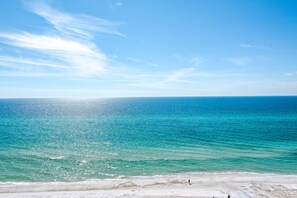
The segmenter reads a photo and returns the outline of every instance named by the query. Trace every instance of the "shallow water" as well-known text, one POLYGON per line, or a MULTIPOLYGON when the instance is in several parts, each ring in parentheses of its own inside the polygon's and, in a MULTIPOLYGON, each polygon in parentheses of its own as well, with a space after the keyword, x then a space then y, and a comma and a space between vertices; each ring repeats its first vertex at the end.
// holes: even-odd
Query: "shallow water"
POLYGON ((88 100, 54 99, 0 99, 0 181, 74 181, 90 179, 111 178, 122 176, 137 176, 191 172, 249 171, 256 172, 297 173, 297 97, 217 97, 211 98, 129 98, 88 100))

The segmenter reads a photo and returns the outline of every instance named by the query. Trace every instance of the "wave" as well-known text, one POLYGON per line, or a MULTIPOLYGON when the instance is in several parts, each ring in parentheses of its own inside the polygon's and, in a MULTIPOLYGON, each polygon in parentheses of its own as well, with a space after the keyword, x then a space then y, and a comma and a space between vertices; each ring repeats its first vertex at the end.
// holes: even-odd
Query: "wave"
POLYGON ((66 159, 65 158, 65 156, 52 156, 50 157, 49 158, 49 159, 54 160, 66 159))

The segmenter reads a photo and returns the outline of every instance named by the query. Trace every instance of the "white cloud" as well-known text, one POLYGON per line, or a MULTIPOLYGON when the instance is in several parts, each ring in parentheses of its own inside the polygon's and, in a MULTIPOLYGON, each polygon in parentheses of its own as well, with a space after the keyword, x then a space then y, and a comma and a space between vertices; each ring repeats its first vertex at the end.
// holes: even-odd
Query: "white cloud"
POLYGON ((67 66, 63 66, 63 65, 52 62, 42 60, 38 59, 30 59, 21 57, 5 56, 0 56, 0 64, 1 66, 18 65, 27 65, 40 67, 44 67, 55 68, 63 69, 70 68, 67 66))
POLYGON ((38 76, 42 77, 47 76, 58 76, 58 72, 59 73, 62 73, 70 69, 69 66, 64 65, 55 63, 56 62, 47 61, 40 59, 34 59, 21 57, 5 56, 0 56, 0 65, 3 69, 0 70, 0 76, 15 76, 20 77, 18 76, 30 77, 28 76, 34 77, 38 77, 38 76), (57 75, 54 75, 55 72, 57 75))
POLYGON ((270 48, 268 47, 263 46, 259 45, 244 44, 240 44, 239 46, 243 48, 250 48, 259 49, 266 50, 270 50, 270 48))
POLYGON ((201 65, 203 61, 203 58, 202 60, 201 56, 191 54, 183 55, 185 54, 176 53, 178 54, 174 54, 174 58, 181 62, 187 63, 187 64, 191 63, 192 65, 196 67, 201 65))
POLYGON ((228 58, 224 59, 231 63, 237 65, 243 66, 249 64, 251 61, 251 59, 247 57, 230 57, 232 58, 228 58))
MULTIPOLYGON (((18 50, 23 50, 24 54, 28 54, 29 51, 31 55, 24 57, 13 57, 3 54, 0 58, 0 64, 3 66, 12 66, 16 69, 18 64, 21 71, 24 64, 34 66, 57 68, 67 68, 67 72, 72 75, 87 76, 99 75, 105 73, 109 66, 107 57, 96 45, 93 37, 93 33, 97 32, 121 35, 117 30, 118 23, 111 22, 106 20, 85 15, 73 15, 54 9, 40 1, 33 1, 37 4, 29 3, 27 4, 30 10, 46 19, 58 31, 54 34, 35 34, 27 32, 18 32, 0 33, 0 42, 13 47, 18 50), (35 58, 36 56, 43 57, 38 59, 35 58)), ((13 73, 17 73, 15 70, 13 73)))
POLYGON ((120 7, 123 5, 123 1, 120 0, 116 1, 110 0, 106 0, 106 1, 108 4, 111 10, 114 10, 115 8, 115 6, 120 7))
POLYGON ((297 75, 297 71, 293 71, 291 72, 287 72, 283 74, 290 77, 292 76, 296 76, 297 75))
POLYGON ((4 38, 6 40, 2 41, 7 44, 16 46, 17 47, 26 48, 34 50, 42 50, 50 52, 55 52, 53 51, 59 52, 80 53, 86 54, 89 55, 93 55, 97 53, 93 50, 87 45, 74 40, 68 39, 70 38, 63 38, 58 36, 36 35, 38 34, 22 33, 17 34, 15 33, 10 33, 8 34, 0 34, 0 38, 4 38))
POLYGON ((139 58, 131 57, 127 57, 127 59, 135 63, 141 64, 144 65, 142 64, 154 67, 159 67, 159 65, 154 63, 149 62, 139 58))
POLYGON ((210 78, 215 79, 219 78, 232 77, 236 77, 241 76, 243 75, 239 73, 229 72, 218 72, 220 71, 206 72, 198 71, 196 68, 192 67, 187 67, 189 68, 185 68, 175 71, 174 71, 169 74, 160 75, 152 76, 146 76, 149 78, 147 78, 145 83, 141 83, 141 85, 148 87, 160 89, 167 89, 174 88, 177 86, 175 85, 180 85, 184 83, 197 83, 197 79, 198 80, 202 78, 210 78))
POLYGON ((15 72, 0 72, 0 76, 5 77, 56 77, 60 76, 60 75, 56 73, 44 72, 37 72, 21 71, 17 71, 15 72))
POLYGON ((168 83, 169 82, 183 81, 181 80, 185 77, 191 76, 195 70, 194 68, 190 67, 191 68, 187 68, 176 71, 169 75, 165 81, 166 82, 168 83))
POLYGON ((94 32, 97 32, 113 34, 123 36, 117 29, 120 23, 107 20, 83 14, 71 14, 57 10, 40 1, 29 1, 26 5, 31 11, 47 20, 51 24, 59 31, 70 35, 77 34, 74 36, 80 36, 90 38, 94 32))
POLYGON ((29 50, 36 52, 35 53, 48 55, 52 59, 60 60, 59 61, 64 66, 66 65, 75 70, 81 75, 95 75, 103 73, 107 65, 107 60, 104 54, 91 43, 85 42, 80 42, 72 39, 57 37, 59 36, 51 36, 39 35, 27 33, 21 33, 19 34, 0 34, 0 38, 4 39, 4 43, 17 47, 29 50))
POLYGON ((119 1, 115 4, 118 6, 122 6, 124 4, 120 1, 119 1))
POLYGON ((178 70, 166 75, 161 75, 151 76, 143 82, 140 84, 147 87, 161 89, 168 88, 172 87, 170 86, 177 83, 182 83, 191 82, 184 79, 187 78, 191 72, 193 72, 195 69, 191 67, 192 68, 186 68, 178 70))
POLYGON ((228 78, 233 77, 237 78, 242 76, 243 74, 230 71, 200 71, 193 67, 186 67, 188 68, 183 68, 175 70, 168 72, 157 72, 143 73, 143 71, 132 70, 130 67, 128 71, 124 68, 121 70, 117 69, 111 72, 112 74, 108 76, 109 81, 120 83, 124 83, 128 86, 137 87, 143 90, 143 87, 157 89, 173 89, 177 87, 182 87, 186 84, 192 84, 191 86, 195 84, 201 80, 210 79, 220 79, 228 77, 228 78))

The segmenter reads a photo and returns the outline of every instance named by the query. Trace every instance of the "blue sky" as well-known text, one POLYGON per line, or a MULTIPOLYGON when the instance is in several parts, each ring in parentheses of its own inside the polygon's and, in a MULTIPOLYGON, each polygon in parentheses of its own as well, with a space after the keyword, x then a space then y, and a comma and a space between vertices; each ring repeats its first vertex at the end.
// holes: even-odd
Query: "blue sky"
POLYGON ((18 1, 2 0, 0 9, 0 97, 4 98, 17 97, 100 97, 155 96, 206 96, 297 95, 297 1, 235 0, 210 1, 188 0, 139 1, 131 0, 87 0, 18 1))

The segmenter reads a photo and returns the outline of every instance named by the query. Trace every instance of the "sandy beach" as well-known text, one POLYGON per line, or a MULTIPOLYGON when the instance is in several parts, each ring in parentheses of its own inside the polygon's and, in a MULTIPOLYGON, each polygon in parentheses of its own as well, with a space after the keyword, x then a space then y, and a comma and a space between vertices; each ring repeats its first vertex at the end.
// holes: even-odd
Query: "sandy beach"
POLYGON ((0 197, 6 198, 49 197, 61 198, 66 197, 153 197, 226 197, 229 195, 236 198, 251 197, 297 197, 297 175, 268 174, 239 172, 228 172, 224 173, 192 173, 173 175, 161 176, 131 177, 115 179, 92 180, 77 182, 61 182, 39 183, 1 183, 0 188, 0 197))

